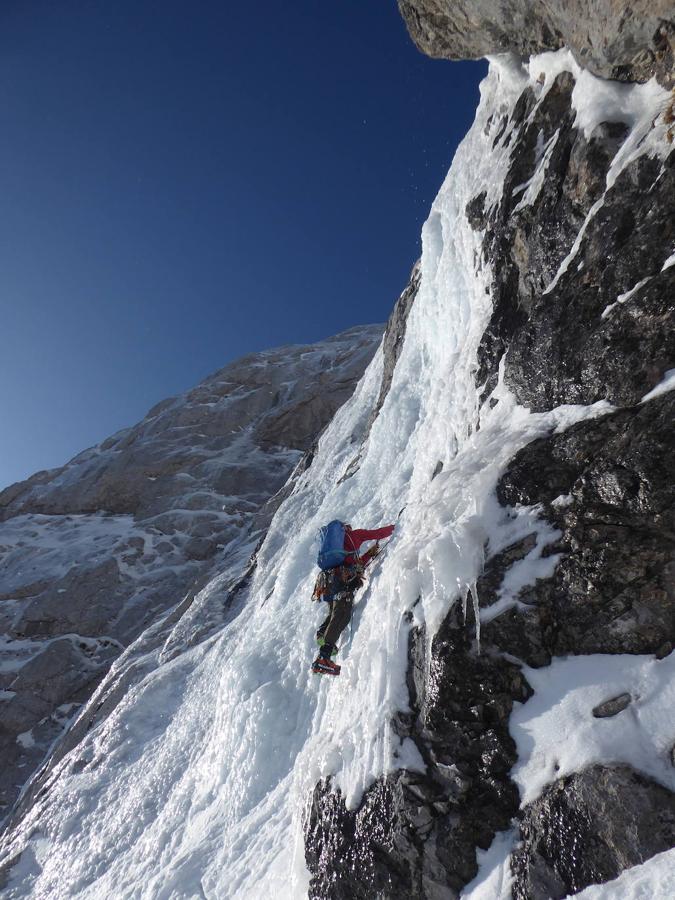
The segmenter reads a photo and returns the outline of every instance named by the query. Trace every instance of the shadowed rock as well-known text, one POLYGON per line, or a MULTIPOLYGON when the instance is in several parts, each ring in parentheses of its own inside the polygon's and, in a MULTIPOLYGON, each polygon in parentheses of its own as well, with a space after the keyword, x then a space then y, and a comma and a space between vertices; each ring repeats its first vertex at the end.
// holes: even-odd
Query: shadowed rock
POLYGON ((513 900, 557 900, 580 891, 589 885, 611 881, 629 867, 638 865, 675 844, 675 794, 627 766, 607 767, 597 765, 556 782, 547 788, 541 797, 524 810, 520 833, 520 842, 512 857, 512 868, 515 876, 513 900))
POLYGON ((560 530, 561 536, 550 549, 563 554, 552 577, 522 590, 521 598, 531 606, 527 611, 509 610, 488 623, 482 632, 485 640, 537 667, 549 663, 551 656, 573 653, 655 653, 675 641, 675 500, 670 461, 675 451, 675 435, 672 427, 675 399, 670 393, 637 407, 576 425, 561 434, 535 441, 518 453, 498 484, 498 497, 506 505, 542 505, 547 519, 560 530), (560 507, 551 502, 561 495, 569 495, 569 504, 560 507))
POLYGON ((605 718, 612 717, 617 715, 628 707, 632 701, 632 697, 630 693, 623 693, 602 703, 593 708, 592 713, 595 718, 605 718))
POLYGON ((675 358, 675 267, 662 269, 675 244, 675 154, 671 151, 664 162, 645 154, 626 166, 610 189, 606 189, 606 174, 628 131, 621 122, 599 124, 588 139, 575 128, 571 98, 575 83, 571 73, 563 72, 554 80, 539 103, 530 87, 523 92, 499 140, 510 141, 511 161, 500 203, 479 215, 481 194, 468 205, 467 218, 484 229, 483 254, 493 273, 494 311, 479 348, 479 382, 486 381, 486 395, 496 383, 499 366, 503 359, 505 381, 520 402, 532 410, 547 410, 563 404, 588 404, 605 399, 616 405, 633 405, 661 380, 675 358), (541 159, 540 147, 551 144, 541 188, 532 203, 522 205, 522 187, 533 178, 541 159), (584 225, 584 232, 572 262, 558 274, 584 225), (640 285, 623 303, 616 300, 640 285))

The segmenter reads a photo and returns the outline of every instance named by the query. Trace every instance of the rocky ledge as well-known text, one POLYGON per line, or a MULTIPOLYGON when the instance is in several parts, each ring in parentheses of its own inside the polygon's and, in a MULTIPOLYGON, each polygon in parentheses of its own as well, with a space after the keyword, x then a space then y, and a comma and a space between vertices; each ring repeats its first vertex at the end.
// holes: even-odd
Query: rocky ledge
POLYGON ((665 86, 673 86, 673 50, 675 43, 675 14, 670 0, 638 0, 632 3, 609 0, 569 0, 565 3, 529 2, 522 0, 399 0, 399 7, 412 38, 421 50, 432 57, 454 59, 475 59, 488 55, 512 51, 523 57, 566 46, 572 49, 578 62, 595 74, 614 79, 644 81, 656 75, 665 86))

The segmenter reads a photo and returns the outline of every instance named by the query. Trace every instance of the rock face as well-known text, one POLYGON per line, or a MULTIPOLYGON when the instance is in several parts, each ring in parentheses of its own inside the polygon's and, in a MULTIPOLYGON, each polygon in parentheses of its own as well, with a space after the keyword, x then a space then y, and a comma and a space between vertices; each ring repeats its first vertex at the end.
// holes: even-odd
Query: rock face
POLYGON ((675 796, 660 785, 627 767, 612 768, 593 766, 582 772, 553 783, 539 799, 524 810, 520 833, 521 843, 513 855, 512 866, 515 876, 513 900, 545 897, 557 900, 579 892, 589 885, 607 882, 617 877, 623 870, 638 864, 675 845, 675 796))
MULTIPOLYGON (((101 512, 163 521, 177 509, 212 511, 221 519, 237 516, 237 510, 229 513, 228 497, 242 498, 257 506, 285 482, 291 462, 297 461, 336 410, 352 393, 354 384, 372 356, 383 330, 378 326, 350 330, 321 344, 267 351, 245 357, 220 370, 187 393, 158 403, 140 424, 123 431, 79 455, 61 469, 41 473, 0 493, 0 519, 4 521, 24 514, 77 515, 101 512)), ((227 522, 210 529, 216 537, 227 536, 227 522)), ((176 529, 176 523, 168 523, 168 530, 176 529)))
POLYGON ((625 409, 602 418, 574 426, 563 433, 531 443, 517 455, 498 485, 498 497, 506 505, 542 503, 547 518, 559 529, 560 537, 547 551, 563 553, 552 578, 523 589, 518 599, 529 606, 525 614, 512 609, 488 623, 483 633, 485 638, 534 666, 548 664, 552 656, 574 653, 650 653, 675 640, 674 517, 675 497, 669 463, 673 450, 673 413, 675 401, 671 393, 635 408, 625 409), (564 505, 556 504, 557 498, 564 498, 564 505))
MULTIPOLYGON (((517 755, 507 726, 514 701, 525 702, 531 691, 518 663, 547 667, 555 656, 604 653, 667 656, 675 643, 675 503, 672 480, 674 398, 661 384, 675 364, 675 225, 675 159, 666 128, 675 116, 666 103, 637 139, 633 124, 608 110, 608 119, 585 128, 574 105, 575 74, 563 67, 526 86, 512 109, 496 109, 487 127, 494 143, 511 149, 502 193, 496 202, 488 187, 469 201, 465 212, 468 225, 482 236, 482 260, 492 274, 493 313, 478 350, 477 384, 484 384, 483 398, 494 407, 503 383, 523 406, 537 412, 604 402, 605 414, 551 433, 523 447, 504 468, 495 493, 506 516, 531 508, 547 521, 551 536, 541 555, 552 558, 551 574, 522 586, 504 603, 508 574, 538 546, 536 530, 505 548, 486 547, 485 568, 476 588, 485 617, 479 657, 456 605, 432 640, 427 660, 423 631, 411 628, 408 681, 411 712, 397 715, 391 725, 403 740, 412 740, 425 765, 424 775, 406 768, 378 779, 351 810, 329 779, 316 784, 305 832, 311 898, 383 897, 453 898, 477 874, 476 848, 488 848, 495 834, 519 819, 521 843, 511 859, 516 900, 558 898, 614 877, 675 844, 673 793, 629 768, 596 766, 550 784, 538 800, 519 810, 519 793, 509 774, 517 755), (659 149, 642 155, 630 150, 656 135, 659 149)), ((665 85, 672 81, 672 6, 636 8, 606 4, 451 4, 442 0, 399 1, 416 43, 431 55, 463 58, 508 50, 527 55, 567 44, 588 69, 612 78, 644 80, 656 73, 665 85)), ((632 693, 618 691, 595 709, 597 718, 630 716, 632 693)))
POLYGON ((521 0, 399 0, 399 7, 412 38, 420 49, 432 57, 454 59, 474 59, 488 55, 512 51, 523 57, 566 46, 572 49, 578 62, 594 73, 612 79, 644 81, 656 74, 666 85, 672 84, 673 49, 675 38, 675 15, 670 0, 643 0, 633 3, 604 0, 583 0, 554 4, 538 0, 527 3, 521 0))
POLYGON ((568 71, 554 78, 542 99, 526 88, 498 140, 509 141, 513 149, 501 203, 479 214, 481 196, 475 197, 466 213, 474 226, 485 230, 484 248, 494 273, 494 312, 481 349, 484 377, 495 384, 498 364, 505 353, 505 381, 522 404, 534 410, 545 410, 567 403, 589 404, 602 399, 620 406, 632 406, 658 382, 675 356, 675 339, 671 330, 675 267, 663 268, 675 244, 672 201, 675 191, 675 153, 662 160, 649 155, 640 156, 622 169, 609 171, 628 136, 628 127, 620 122, 600 123, 589 136, 574 126, 575 112, 571 101, 575 80, 568 71), (541 188, 531 203, 525 188, 534 180, 541 188))
POLYGON ((518 806, 518 790, 507 775, 516 759, 515 746, 508 732, 508 720, 514 701, 524 702, 531 692, 517 665, 507 661, 474 654, 461 614, 455 607, 433 640, 428 661, 424 629, 414 628, 409 635, 409 686, 412 712, 398 715, 394 725, 400 737, 413 741, 427 767, 426 775, 403 770, 379 781, 367 791, 357 811, 347 810, 339 793, 332 792, 330 782, 321 782, 315 789, 306 840, 306 858, 313 877, 308 895, 315 900, 381 897, 457 898, 462 887, 477 874, 475 848, 488 848, 496 831, 506 829, 518 806))
POLYGON ((381 340, 381 326, 356 328, 314 346, 288 347, 244 357, 221 370, 184 395, 159 403, 141 422, 81 454, 64 467, 35 476, 0 493, 0 756, 0 814, 8 809, 48 748, 91 694, 124 648, 186 596, 188 604, 212 571, 227 570, 229 561, 251 553, 272 516, 264 504, 277 492, 337 409, 350 395, 381 340))

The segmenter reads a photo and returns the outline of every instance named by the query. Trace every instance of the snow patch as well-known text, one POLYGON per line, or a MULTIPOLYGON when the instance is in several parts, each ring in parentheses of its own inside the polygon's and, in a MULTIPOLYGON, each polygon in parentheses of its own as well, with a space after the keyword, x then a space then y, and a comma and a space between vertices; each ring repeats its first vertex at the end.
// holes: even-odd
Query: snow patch
POLYGON ((645 285, 650 281, 653 276, 649 276, 641 280, 626 292, 618 296, 615 302, 606 306, 601 315, 601 318, 606 318, 612 309, 614 309, 616 305, 624 303, 640 290, 645 285))
POLYGON ((671 790, 675 790, 675 774, 669 756, 675 737, 675 720, 669 712, 675 703, 675 653, 659 661, 652 656, 610 655, 595 654, 554 659, 549 667, 538 669, 523 666, 523 673, 536 693, 524 704, 516 704, 510 720, 510 732, 516 743, 519 758, 511 774, 520 790, 522 807, 533 802, 551 782, 597 763, 625 763, 650 776, 671 790), (633 699, 627 709, 611 718, 595 719, 591 712, 595 706, 624 692, 629 693, 633 699))
POLYGON ((541 515, 542 510, 540 506, 530 507, 518 507, 508 514, 516 518, 514 523, 503 522, 502 527, 503 534, 499 542, 490 542, 490 551, 493 552, 493 546, 502 546, 507 535, 512 537, 511 544, 524 537, 534 535, 536 539, 534 547, 521 559, 511 564, 503 579, 498 592, 497 600, 480 614, 480 622, 486 623, 491 621, 507 610, 515 606, 526 607, 519 600, 519 595, 523 588, 533 584, 540 579, 550 578, 554 573, 561 554, 542 555, 546 548, 561 536, 559 531, 551 527, 541 515))
POLYGON ((511 900, 511 889, 513 878, 510 867, 510 857, 516 837, 516 833, 514 829, 497 833, 490 847, 486 850, 477 849, 477 859, 479 871, 474 880, 465 886, 460 895, 461 900, 511 900))
POLYGON ((16 742, 25 749, 31 748, 35 746, 35 741, 31 730, 17 735, 16 742))
POLYGON ((640 403, 645 403, 674 389, 675 387, 675 369, 671 369, 666 371, 665 375, 661 382, 650 391, 642 397, 640 403))
POLYGON ((599 78, 586 69, 577 69, 572 97, 572 103, 576 112, 575 127, 583 131, 585 139, 590 139, 597 126, 604 122, 621 122, 627 124, 631 130, 638 128, 642 130, 653 122, 669 101, 669 93, 660 86, 655 78, 643 84, 628 84, 617 81, 599 78))
POLYGON ((675 895, 675 848, 656 855, 644 863, 626 870, 617 878, 604 884, 592 885, 574 896, 576 900, 667 900, 675 895))

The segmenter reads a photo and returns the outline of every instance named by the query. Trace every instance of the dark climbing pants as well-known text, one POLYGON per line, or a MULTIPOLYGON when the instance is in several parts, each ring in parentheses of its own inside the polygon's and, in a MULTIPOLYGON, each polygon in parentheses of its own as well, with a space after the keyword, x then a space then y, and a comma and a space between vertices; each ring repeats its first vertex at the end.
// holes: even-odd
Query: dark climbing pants
POLYGON ((335 645, 340 635, 349 624, 352 614, 352 609, 353 595, 349 594, 345 599, 337 599, 330 602, 330 610, 328 615, 317 631, 317 637, 323 637, 326 644, 335 645))

